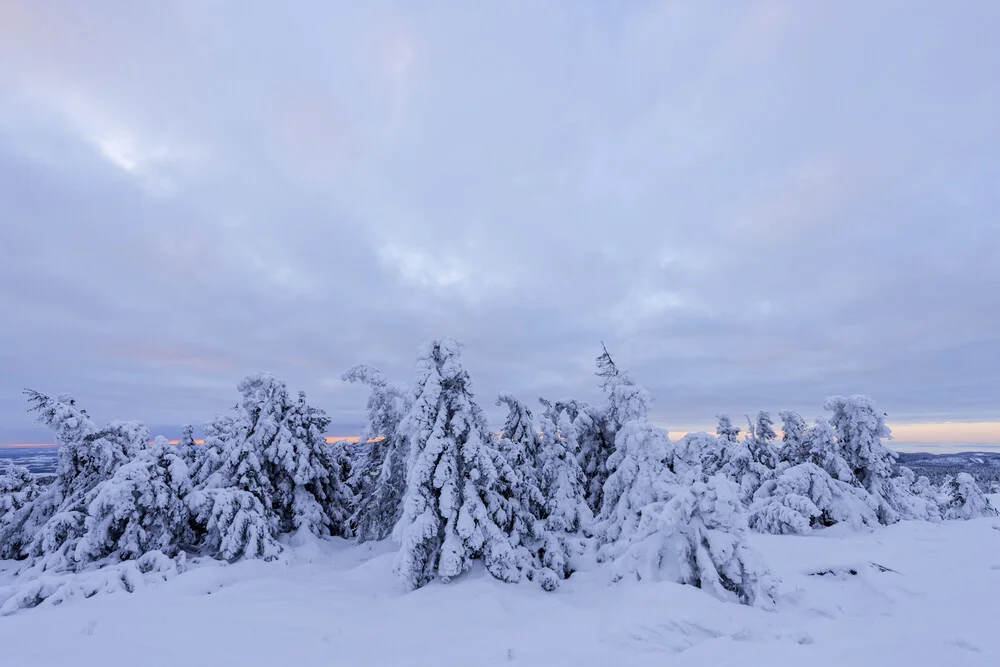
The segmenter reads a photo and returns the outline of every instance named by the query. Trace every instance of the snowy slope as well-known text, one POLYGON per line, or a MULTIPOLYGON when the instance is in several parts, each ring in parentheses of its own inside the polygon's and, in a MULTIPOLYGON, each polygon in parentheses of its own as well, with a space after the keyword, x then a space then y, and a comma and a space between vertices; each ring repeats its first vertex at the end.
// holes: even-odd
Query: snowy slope
MULTIPOLYGON (((131 594, 123 592, 73 599, 57 607, 41 607, 0 618, 0 664, 39 667, 74 665, 214 666, 407 665, 461 666, 500 665, 712 665, 799 665, 1000 665, 1000 518, 940 523, 906 522, 862 534, 833 528, 806 536, 752 535, 752 541, 783 581, 777 612, 769 612, 720 601, 696 589, 671 583, 607 585, 607 573, 599 566, 576 574, 555 593, 544 593, 533 584, 501 584, 479 569, 450 584, 434 583, 408 594, 391 574, 394 546, 387 543, 359 546, 340 540, 298 547, 284 563, 245 562, 229 566, 202 566, 131 594)), ((0 574, 0 585, 11 583, 10 571, 0 574)))

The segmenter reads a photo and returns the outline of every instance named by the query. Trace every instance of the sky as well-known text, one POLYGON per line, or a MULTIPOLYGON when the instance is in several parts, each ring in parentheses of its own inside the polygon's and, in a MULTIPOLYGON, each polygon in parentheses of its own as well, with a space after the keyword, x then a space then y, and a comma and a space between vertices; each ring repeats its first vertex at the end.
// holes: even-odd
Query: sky
POLYGON ((830 394, 870 393, 909 441, 1000 444, 1000 256, 1000 2, 813 2, 303 2, 288 6, 223 0, 162 0, 156 3, 5 0, 0 3, 0 443, 45 440, 26 412, 22 388, 71 393, 96 419, 140 419, 162 431, 205 420, 235 404, 238 379, 255 370, 271 371, 331 413, 336 431, 357 432, 366 392, 339 379, 355 362, 376 365, 397 381, 411 382, 418 346, 441 335, 458 339, 479 400, 497 421, 496 393, 601 400, 592 365, 602 343, 654 396, 653 420, 676 432, 711 427, 717 414, 793 409, 815 418, 830 394))

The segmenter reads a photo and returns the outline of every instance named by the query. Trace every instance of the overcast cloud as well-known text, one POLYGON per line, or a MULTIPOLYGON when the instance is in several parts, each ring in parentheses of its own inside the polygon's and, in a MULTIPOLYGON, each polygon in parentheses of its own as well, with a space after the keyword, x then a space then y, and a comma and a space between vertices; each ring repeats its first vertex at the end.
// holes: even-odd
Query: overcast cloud
POLYGON ((632 2, 382 3, 267 3, 163 0, 155 3, 6 0, 0 14, 0 443, 28 437, 32 425, 20 389, 73 393, 97 418, 139 418, 153 425, 199 423, 235 403, 238 378, 253 370, 270 370, 332 413, 336 430, 353 429, 361 418, 365 392, 339 381, 348 366, 365 361, 409 382, 418 345, 441 334, 458 338, 484 407, 503 389, 524 396, 598 398, 592 363, 602 341, 655 394, 655 419, 667 426, 707 425, 719 411, 796 408, 812 418, 830 393, 870 392, 896 420, 1000 419, 1000 4, 991 2, 687 3, 632 2))

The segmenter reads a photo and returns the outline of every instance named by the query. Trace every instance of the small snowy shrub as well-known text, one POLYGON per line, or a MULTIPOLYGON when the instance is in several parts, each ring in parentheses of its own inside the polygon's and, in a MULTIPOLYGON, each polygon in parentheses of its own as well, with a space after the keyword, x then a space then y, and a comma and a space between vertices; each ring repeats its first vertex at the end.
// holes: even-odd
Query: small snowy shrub
POLYGON ((827 526, 837 523, 846 523, 856 528, 876 524, 875 501, 862 489, 832 478, 820 467, 811 463, 803 463, 784 470, 773 479, 765 481, 755 494, 749 510, 748 521, 750 527, 759 532, 779 534, 804 533, 816 526, 827 526))
POLYGON ((216 488, 193 492, 189 497, 189 502, 198 522, 204 527, 203 547, 209 555, 229 561, 234 561, 244 558, 256 558, 273 561, 281 553, 281 548, 275 539, 275 525, 258 498, 250 492, 233 488, 216 488))
POLYGON ((642 580, 670 580, 703 588, 721 599, 767 608, 773 606, 778 581, 766 568, 758 555, 746 544, 746 520, 738 489, 733 482, 720 475, 703 480, 697 471, 691 471, 669 500, 655 502, 642 508, 641 517, 634 531, 619 548, 612 564, 613 580, 631 578, 642 580))
POLYGON ((941 503, 944 518, 950 520, 960 519, 965 520, 988 516, 994 516, 998 513, 991 505, 974 479, 970 474, 962 472, 944 482, 941 489, 941 503))
POLYGON ((896 475, 890 481, 894 487, 893 494, 896 504, 896 508, 902 519, 938 522, 942 521, 942 514, 937 497, 937 489, 932 486, 926 477, 916 478, 915 474, 911 469, 900 465, 896 475))

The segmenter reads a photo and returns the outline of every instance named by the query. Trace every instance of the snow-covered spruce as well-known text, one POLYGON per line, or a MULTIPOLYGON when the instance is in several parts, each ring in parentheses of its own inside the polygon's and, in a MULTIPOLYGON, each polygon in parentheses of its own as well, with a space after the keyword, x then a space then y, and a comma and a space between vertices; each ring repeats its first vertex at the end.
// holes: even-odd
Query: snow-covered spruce
POLYGON ((732 481, 719 474, 704 480, 699 470, 688 472, 681 484, 675 484, 671 498, 645 505, 634 528, 618 547, 612 566, 613 579, 670 580, 699 587, 722 599, 768 608, 773 606, 778 582, 746 542, 746 520, 738 488, 732 481))
POLYGON ((181 435, 178 441, 177 452, 189 467, 193 464, 197 456, 197 447, 195 442, 193 425, 185 423, 182 427, 181 435))
POLYGON ((581 402, 569 401, 555 404, 556 414, 549 417, 554 420, 558 420, 558 413, 565 411, 572 421, 578 444, 577 457, 579 465, 585 476, 585 489, 587 502, 593 512, 597 512, 600 508, 603 498, 603 487, 608 475, 606 465, 607 460, 614 450, 614 430, 608 422, 605 409, 581 402))
POLYGON ((926 477, 917 478, 914 472, 906 466, 899 466, 895 475, 890 481, 894 488, 894 496, 902 519, 938 522, 942 520, 942 511, 939 504, 938 489, 932 486, 926 477))
POLYGON ((833 412, 829 423, 836 431, 840 454, 852 470, 859 484, 873 496, 878 504, 877 514, 881 524, 892 524, 901 518, 900 507, 903 501, 896 497, 897 488, 890 481, 897 454, 882 444, 882 439, 891 437, 890 430, 883 420, 884 414, 868 396, 855 395, 850 397, 834 397, 827 399, 824 408, 833 412))
POLYGON ((118 469, 112 477, 98 485, 88 506, 84 534, 75 549, 74 558, 77 562, 106 560, 117 561, 136 559, 149 551, 159 551, 171 557, 177 554, 183 544, 191 544, 190 513, 186 500, 191 487, 187 466, 179 453, 159 436, 154 444, 138 452, 133 459, 118 469))
POLYGON ((877 524, 876 509, 877 505, 865 489, 831 478, 820 466, 807 462, 783 470, 775 478, 766 480, 754 494, 748 517, 749 526, 756 531, 776 534, 805 533, 814 527, 831 525, 835 523, 846 523, 856 528, 877 524))
MULTIPOLYGON (((347 534, 353 498, 344 479, 342 457, 326 443, 324 434, 329 421, 322 411, 309 405, 301 392, 296 402, 291 400, 284 384, 268 374, 260 373, 248 376, 238 386, 242 399, 231 422, 222 421, 224 438, 217 444, 206 442, 206 450, 221 450, 221 463, 199 488, 206 490, 225 489, 245 491, 258 499, 265 520, 263 526, 272 538, 278 534, 304 529, 318 536, 347 534)), ((226 499, 230 505, 238 505, 244 512, 258 512, 257 508, 245 499, 226 499)), ((198 516, 205 516, 205 508, 198 507, 198 516)), ((214 433, 206 440, 214 440, 214 433)))
POLYGON ((814 425, 806 429, 804 434, 803 459, 798 463, 807 462, 817 465, 833 478, 854 485, 861 486, 853 469, 842 455, 835 428, 825 419, 816 419, 814 425))
POLYGON ((407 410, 405 387, 387 381, 381 372, 367 365, 357 365, 342 376, 345 381, 362 383, 371 387, 367 407, 367 420, 360 439, 359 454, 355 462, 351 482, 358 495, 358 503, 351 521, 353 532, 359 542, 382 540, 389 537, 402 512, 402 500, 406 487, 407 443, 399 431, 399 425, 407 410))
POLYGON ((969 473, 961 472, 954 477, 946 479, 941 488, 941 505, 944 518, 949 520, 960 519, 964 520, 988 516, 996 516, 997 512, 991 505, 974 479, 969 473))
POLYGON ((202 550, 216 558, 233 561, 243 558, 255 558, 265 560, 272 560, 278 557, 282 550, 274 535, 274 521, 257 496, 248 491, 234 488, 212 488, 203 490, 196 490, 189 496, 188 501, 202 534, 200 543, 202 550))
POLYGON ((709 476, 719 473, 726 460, 728 443, 714 435, 703 432, 695 432, 687 434, 674 444, 672 467, 675 473, 682 474, 695 468, 700 468, 704 474, 709 476))
POLYGON ((717 416, 717 421, 716 433, 718 438, 726 460, 731 453, 732 449, 734 449, 739 439, 740 429, 733 424, 729 416, 724 414, 721 414, 717 416))
POLYGON ((38 565, 43 569, 74 569, 76 565, 73 552, 78 541, 85 531, 85 520, 92 493, 99 484, 108 479, 137 452, 148 444, 149 433, 139 422, 114 422, 103 428, 97 427, 71 397, 64 395, 55 400, 38 392, 28 391, 32 411, 38 412, 38 421, 52 428, 59 446, 55 480, 31 500, 13 513, 0 532, 0 557, 19 559, 31 557, 42 560, 38 565))
POLYGON ((620 372, 616 372, 609 402, 609 412, 614 412, 619 420, 627 418, 617 430, 614 451, 607 461, 608 477, 603 487, 602 504, 595 525, 595 532, 601 544, 598 554, 601 559, 614 558, 620 547, 627 543, 636 528, 643 506, 667 499, 676 480, 671 468, 672 448, 667 432, 648 423, 649 394, 620 372))
POLYGON ((327 444, 325 437, 330 421, 325 412, 308 404, 305 393, 299 392, 297 400, 290 408, 286 419, 291 438, 289 442, 274 441, 266 453, 270 459, 277 462, 276 495, 280 531, 286 532, 307 530, 317 536, 350 536, 349 520, 355 506, 355 498, 347 483, 351 473, 347 449, 342 443, 327 444))
POLYGON ((495 404, 508 407, 508 414, 496 441, 496 445, 501 455, 497 488, 505 506, 502 510, 507 519, 499 525, 509 537, 511 546, 523 553, 538 554, 544 547, 545 538, 543 521, 546 516, 546 500, 541 489, 541 465, 540 456, 541 444, 532 413, 528 407, 511 394, 504 392, 499 395, 495 404))
POLYGON ((401 544, 394 570, 409 589, 415 589, 438 577, 446 581, 468 570, 475 559, 482 559, 489 572, 502 581, 518 581, 528 558, 516 550, 501 527, 508 519, 503 512, 505 503, 497 488, 500 480, 498 465, 503 461, 489 434, 485 415, 473 400, 469 376, 459 363, 460 345, 451 339, 441 339, 423 347, 417 366, 417 378, 410 409, 399 428, 410 444, 410 461, 402 515, 394 530, 394 538, 401 544))
MULTIPOLYGON (((745 505, 749 503, 762 483, 773 476, 778 463, 778 457, 773 445, 775 434, 769 413, 761 410, 755 423, 748 421, 748 434, 744 439, 726 447, 729 451, 728 459, 722 467, 722 472, 738 484, 741 491, 740 496, 745 505)), ((720 439, 729 435, 720 422, 720 439)))
POLYGON ((540 559, 543 570, 538 578, 543 588, 550 590, 556 587, 559 579, 566 579, 575 569, 574 562, 585 550, 585 537, 592 529, 593 515, 586 501, 585 485, 587 480, 577 461, 577 439, 573 421, 565 410, 555 415, 557 422, 553 422, 550 415, 542 419, 542 444, 539 454, 540 491, 544 500, 542 536, 540 559))
POLYGON ((797 413, 793 411, 780 411, 779 416, 782 420, 782 446, 778 453, 780 459, 794 465, 805 462, 810 460, 810 446, 806 434, 808 427, 804 419, 797 413))
POLYGON ((224 461, 224 455, 236 429, 236 419, 229 415, 217 415, 204 425, 205 438, 202 445, 195 448, 193 455, 193 459, 189 465, 191 481, 197 487, 204 486, 210 477, 221 468, 224 461))
POLYGON ((595 532, 601 544, 598 554, 601 560, 614 559, 627 548, 637 530, 645 507, 669 499, 675 490, 677 480, 669 466, 671 444, 666 431, 643 421, 634 420, 625 425, 618 435, 615 452, 609 460, 610 474, 604 488, 604 504, 595 524, 595 532))
MULTIPOLYGON (((615 451, 617 434, 629 421, 636 419, 645 420, 648 414, 650 399, 648 393, 632 379, 628 373, 618 368, 607 348, 602 345, 602 353, 595 359, 596 375, 602 378, 601 386, 607 396, 606 405, 598 407, 572 401, 568 402, 565 407, 572 407, 571 416, 579 445, 578 460, 587 480, 587 500, 593 512, 598 513, 605 502, 603 496, 605 483, 610 473, 607 462, 615 451)), ((557 411, 561 406, 556 404, 557 411)))
POLYGON ((0 477, 0 530, 12 520, 14 513, 36 498, 39 493, 39 487, 28 468, 19 465, 11 464, 0 477))

